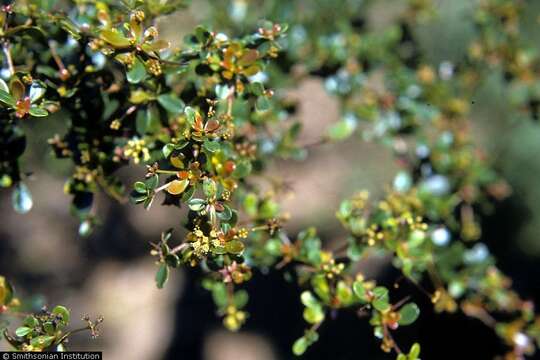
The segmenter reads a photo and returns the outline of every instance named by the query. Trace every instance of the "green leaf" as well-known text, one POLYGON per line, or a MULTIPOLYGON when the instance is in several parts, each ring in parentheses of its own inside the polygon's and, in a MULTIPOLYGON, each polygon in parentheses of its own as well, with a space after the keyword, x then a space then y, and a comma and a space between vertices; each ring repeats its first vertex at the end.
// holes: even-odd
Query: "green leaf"
POLYGON ((207 139, 207 140, 204 141, 203 146, 206 150, 212 153, 219 151, 221 147, 220 143, 217 141, 211 141, 207 139))
POLYGON ((353 284, 353 291, 358 298, 363 302, 367 302, 366 291, 364 285, 361 281, 355 281, 353 284))
POLYGON ((157 100, 160 105, 166 110, 170 113, 174 114, 178 114, 182 112, 183 111, 185 106, 184 102, 175 95, 175 94, 170 93, 168 94, 162 94, 157 97, 157 100))
POLYGON ((38 107, 34 107, 34 106, 29 109, 29 114, 34 117, 43 117, 48 116, 48 111, 44 109, 38 107))
POLYGON ((147 196, 143 203, 143 207, 146 209, 149 209, 151 206, 153 202, 154 197, 152 196, 147 196))
POLYGON ((185 203, 186 203, 191 200, 195 191, 195 186, 191 186, 185 191, 184 192, 181 198, 181 201, 185 203))
POLYGON ((233 213, 231 209, 228 205, 223 205, 224 208, 223 211, 217 213, 218 217, 223 221, 225 222, 229 221, 232 217, 233 213))
POLYGON ((56 329, 52 322, 48 321, 43 324, 43 327, 45 331, 48 335, 54 335, 56 329))
POLYGON ((18 25, 20 26, 10 27, 8 28, 3 35, 6 38, 12 37, 15 35, 27 35, 31 37, 32 38, 44 38, 47 36, 41 28, 37 26, 23 25, 18 25))
POLYGON ((252 166, 250 162, 246 160, 241 161, 237 162, 236 167, 233 173, 232 174, 235 178, 239 179, 244 178, 250 174, 252 170, 252 166))
POLYGON ((259 211, 259 217, 262 218, 271 218, 277 216, 279 212, 279 205, 274 201, 270 199, 266 199, 261 203, 259 211))
POLYGON ((31 315, 25 318, 23 322, 25 326, 32 328, 38 326, 39 324, 39 322, 35 316, 31 315))
POLYGON ((390 307, 388 295, 388 291, 386 288, 382 287, 376 287, 373 291, 374 295, 374 298, 372 302, 373 307, 379 311, 383 312, 384 311, 388 310, 390 307))
POLYGON ((307 338, 302 337, 301 338, 296 340, 293 345, 293 354, 297 356, 299 356, 305 353, 309 345, 306 339, 307 338))
POLYGON ((139 89, 135 90, 132 90, 130 94, 129 101, 134 104, 142 104, 154 100, 154 98, 152 94, 148 92, 139 89))
POLYGON ((39 100, 45 95, 46 91, 46 87, 43 83, 35 81, 30 87, 29 94, 30 99, 32 104, 36 103, 39 100))
POLYGON ((196 110, 189 106, 187 106, 184 108, 184 112, 186 116, 186 118, 189 124, 192 125, 194 124, 196 116, 196 110))
POLYGON ((245 211, 249 216, 253 217, 257 215, 258 205, 258 199, 256 194, 254 193, 248 193, 245 197, 243 201, 243 206, 245 211))
POLYGON ((408 240, 408 243, 409 247, 413 248, 418 246, 422 244, 425 240, 426 236, 425 232, 421 230, 415 230, 410 233, 408 240))
POLYGON ((161 264, 156 274, 155 281, 156 279, 156 284, 159 289, 163 288, 164 285, 167 281, 169 276, 169 269, 167 265, 165 264, 161 264))
POLYGON ((292 352, 293 350, 294 355, 299 356, 304 354, 307 349, 309 345, 308 341, 305 337, 301 337, 295 341, 292 347, 292 352))
POLYGON ((146 194, 147 192, 146 184, 143 182, 139 181, 134 184, 134 189, 137 193, 146 194))
POLYGON ((137 57, 135 57, 135 59, 129 70, 130 71, 127 71, 126 75, 128 82, 133 83, 131 84, 136 84, 143 80, 147 74, 146 69, 142 61, 137 57))
POLYGON ((154 175, 147 179, 145 183, 147 188, 151 190, 154 190, 159 184, 159 177, 158 175, 154 175))
POLYGON ((261 96, 260 96, 257 98, 255 106, 257 110, 262 112, 267 111, 271 108, 271 103, 267 96, 263 96, 265 95, 261 96))
POLYGON ((147 200, 148 196, 145 194, 140 194, 134 191, 130 194, 130 198, 129 199, 132 204, 138 204, 143 203, 147 200))
POLYGON ((203 182, 203 191, 206 197, 208 198, 212 198, 216 195, 217 191, 217 185, 215 181, 211 179, 205 179, 203 182))
POLYGON ((301 301, 304 306, 309 307, 320 306, 320 304, 313 294, 309 291, 303 291, 301 295, 301 301))
POLYGON ((341 303, 346 304, 347 304, 351 302, 353 298, 353 293, 350 288, 345 282, 341 281, 339 281, 336 288, 337 292, 337 297, 340 301, 341 303))
POLYGON ((11 107, 15 107, 16 106, 16 102, 15 100, 8 92, 1 89, 0 90, 0 102, 1 102, 11 107))
POLYGON ((62 322, 65 326, 66 325, 69 323, 70 319, 70 312, 66 307, 59 305, 53 309, 52 313, 62 318, 62 322))
POLYGON ((81 38, 79 29, 69 18, 65 17, 63 17, 59 22, 60 27, 65 31, 69 33, 75 40, 79 40, 81 38))
POLYGON ((130 40, 123 35, 117 31, 115 31, 106 29, 101 31, 100 36, 101 39, 106 42, 112 46, 116 48, 124 48, 132 46, 130 40))
POLYGON ((30 343, 32 346, 43 349, 51 345, 55 338, 54 336, 50 336, 42 335, 44 336, 39 336, 31 340, 30 343))
POLYGON ((257 96, 260 96, 264 94, 264 86, 259 82, 255 82, 251 84, 250 85, 250 89, 253 94, 257 96))
POLYGON ((321 274, 313 277, 312 281, 312 285, 315 292, 318 296, 320 298, 325 301, 329 301, 331 296, 330 291, 330 287, 327 280, 326 279, 325 275, 321 274))
POLYGON ((240 290, 234 293, 234 302, 235 306, 239 309, 241 309, 245 307, 249 299, 249 296, 247 291, 245 290, 240 290))
POLYGON ((214 301, 218 308, 224 308, 228 303, 228 294, 227 289, 224 283, 212 283, 211 287, 212 293, 212 297, 214 301))
POLYGON ((319 304, 319 306, 315 306, 307 307, 304 309, 303 316, 306 322, 310 323, 311 324, 315 324, 319 323, 323 321, 325 316, 322 308, 319 304))
POLYGON ((415 303, 408 303, 400 309, 399 314, 400 314, 400 318, 398 322, 401 325, 409 325, 415 322, 418 317, 420 313, 420 309, 418 307, 415 303))
POLYGON ((209 38, 211 34, 210 33, 204 26, 200 25, 198 25, 195 30, 195 36, 200 43, 206 43, 209 38))
POLYGON ((165 158, 168 158, 170 155, 175 149, 175 145, 171 143, 167 144, 162 148, 162 153, 165 158))
POLYGON ((165 260, 168 266, 170 266, 174 268, 176 268, 180 265, 180 261, 179 257, 175 254, 168 254, 165 258, 165 260))
POLYGON ((206 201, 202 199, 195 198, 190 200, 189 199, 188 204, 189 208, 193 211, 198 212, 204 209, 206 205, 206 201))
POLYGON ((170 228, 165 231, 161 233, 161 240, 163 243, 167 243, 170 239, 172 236, 173 230, 174 229, 170 228))
POLYGON ((244 249, 244 245, 241 241, 237 240, 231 240, 225 244, 225 250, 229 253, 237 255, 242 253, 244 249))
POLYGON ((338 141, 343 140, 347 138, 353 134, 355 129, 356 129, 357 123, 356 119, 350 116, 341 120, 336 123, 331 125, 328 130, 327 133, 328 138, 333 141, 338 141))
POLYGON ((26 327, 20 327, 15 330, 15 334, 20 337, 23 337, 27 335, 31 332, 32 332, 32 328, 26 327))
POLYGON ((153 134, 158 131, 161 127, 161 122, 158 109, 154 104, 149 104, 146 111, 138 111, 136 119, 136 129, 138 133, 142 135, 149 134, 153 134))
POLYGON ((215 86, 215 90, 216 96, 220 99, 226 99, 227 97, 230 93, 230 89, 227 85, 223 85, 219 84, 215 86))
POLYGON ((420 352, 421 349, 419 344, 418 343, 414 343, 411 348, 409 352, 408 359, 411 360, 415 360, 419 358, 420 352))
POLYGON ((4 91, 5 92, 9 95, 9 88, 7 84, 4 80, 0 78, 0 90, 4 91))

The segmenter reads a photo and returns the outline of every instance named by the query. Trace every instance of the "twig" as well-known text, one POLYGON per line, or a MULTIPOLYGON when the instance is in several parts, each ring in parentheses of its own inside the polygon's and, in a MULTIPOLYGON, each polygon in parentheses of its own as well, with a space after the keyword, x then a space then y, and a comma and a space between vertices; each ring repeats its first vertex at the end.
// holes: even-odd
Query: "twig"
POLYGON ((179 252, 188 247, 189 247, 189 244, 187 243, 183 243, 173 248, 170 252, 171 254, 175 254, 179 252))
POLYGON ((53 41, 49 41, 48 44, 49 48, 51 52, 51 55, 53 58, 60 71, 60 74, 61 80, 66 80, 69 76, 69 71, 67 70, 60 57, 57 53, 56 50, 56 45, 53 41))
POLYGON ((398 354, 401 354, 402 352, 392 336, 390 331, 388 329, 386 324, 383 325, 383 330, 385 337, 389 337, 387 338, 391 341, 392 347, 398 354))

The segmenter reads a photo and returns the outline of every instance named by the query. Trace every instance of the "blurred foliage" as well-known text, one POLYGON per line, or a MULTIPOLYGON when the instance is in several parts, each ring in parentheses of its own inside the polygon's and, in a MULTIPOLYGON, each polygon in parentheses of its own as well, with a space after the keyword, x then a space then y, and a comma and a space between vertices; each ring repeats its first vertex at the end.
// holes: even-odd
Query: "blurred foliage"
MULTIPOLYGON (((333 311, 354 308, 359 316, 367 316, 384 352, 394 351, 399 360, 419 358, 420 344, 412 344, 408 353, 402 351, 391 334, 401 326, 413 325, 422 310, 407 298, 397 300, 390 289, 360 275, 355 265, 376 253, 390 256, 393 266, 430 298, 436 312, 462 312, 491 326, 508 347, 507 360, 533 354, 540 341, 540 318, 535 315, 533 303, 520 298, 481 240, 481 218, 512 191, 476 142, 471 130, 470 105, 474 94, 494 72, 500 73, 514 112, 524 118, 538 118, 540 98, 540 55, 533 41, 522 35, 522 25, 529 9, 525 1, 481 0, 467 7, 468 22, 465 60, 455 63, 448 61, 432 64, 433 49, 422 47, 418 34, 441 14, 430 0, 409 0, 376 26, 370 23, 378 6, 376 1, 329 0, 305 1, 228 1, 212 4, 203 25, 197 26, 176 48, 160 37, 155 18, 186 6, 182 1, 18 2, 2 8, 0 25, 4 67, 0 73, 1 131, 0 184, 13 190, 13 207, 19 213, 29 212, 33 203, 20 162, 27 140, 20 123, 54 117, 64 120, 64 133, 48 140, 56 156, 74 163, 64 191, 72 196, 72 212, 81 220, 80 235, 89 235, 97 221, 93 199, 99 189, 121 202, 127 197, 116 171, 130 163, 146 166, 146 177, 135 183, 128 198, 148 209, 162 196, 163 204, 186 209, 185 238, 177 244, 172 239, 173 229, 164 231, 152 248, 158 267, 155 279, 159 289, 167 284, 171 268, 200 267, 205 274, 203 284, 211 293, 226 328, 236 332, 247 320, 248 293, 240 287, 252 278, 252 269, 288 268, 301 284, 306 332, 292 344, 293 354, 302 355, 319 337, 318 330, 333 311), (297 144, 302 125, 295 119, 296 104, 287 97, 287 89, 307 76, 323 77, 326 90, 339 102, 341 117, 315 145, 332 144, 355 136, 384 144, 392 150, 401 168, 382 199, 372 202, 364 190, 343 202, 336 213, 348 234, 347 242, 335 251, 326 250, 314 227, 291 235, 282 228, 289 216, 281 212, 278 197, 285 190, 275 183, 264 193, 255 178, 265 178, 265 170, 275 158, 303 160, 309 147, 297 144), (419 286, 422 281, 432 284, 430 290, 419 286)), ((63 343, 60 331, 69 317, 66 308, 59 308, 32 317, 6 339, 19 350, 42 349, 63 343)))
POLYGON ((14 287, 2 276, 0 276, 0 315, 8 319, 12 319, 23 318, 22 323, 12 335, 6 328, 9 324, 3 321, 0 325, 0 329, 5 339, 15 350, 27 352, 56 351, 62 352, 66 350, 69 339, 72 334, 83 331, 90 331, 93 337, 98 337, 98 326, 103 320, 101 317, 92 322, 87 315, 82 319, 88 324, 81 328, 70 330, 65 329, 70 323, 71 313, 66 307, 59 305, 49 311, 44 306, 39 312, 33 313, 29 313, 24 310, 33 307, 15 296, 14 287))

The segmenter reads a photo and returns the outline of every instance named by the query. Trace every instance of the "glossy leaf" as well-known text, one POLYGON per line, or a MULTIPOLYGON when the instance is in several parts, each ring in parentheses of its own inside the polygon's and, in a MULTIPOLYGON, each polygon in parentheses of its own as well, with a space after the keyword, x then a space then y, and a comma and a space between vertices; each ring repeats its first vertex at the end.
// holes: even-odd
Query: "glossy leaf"
POLYGON ((29 110, 29 114, 34 117, 43 117, 48 116, 48 114, 47 110, 37 107, 31 107, 29 110))
POLYGON ((303 336, 295 341, 292 347, 292 352, 293 350, 294 355, 299 356, 304 354, 307 349, 309 345, 307 341, 303 336))
POLYGON ((157 97, 157 100, 160 105, 171 114, 179 114, 183 111, 185 106, 184 102, 175 95, 171 93, 167 94, 162 94, 157 97))
POLYGON ((220 150, 220 143, 216 141, 205 140, 204 144, 203 142, 203 147, 208 151, 213 153, 220 150))
POLYGON ((110 30, 104 29, 106 30, 102 30, 100 34, 100 38, 112 46, 116 48, 125 48, 131 46, 131 44, 130 40, 120 33, 118 31, 110 30))
POLYGON ((134 61, 126 75, 128 81, 133 84, 136 84, 140 82, 146 77, 147 73, 146 74, 146 69, 142 61, 137 57, 135 57, 134 61))
POLYGON ((399 322, 400 325, 409 325, 415 322, 418 317, 420 313, 420 309, 418 307, 415 303, 409 303, 405 305, 399 310, 400 317, 399 322))
POLYGON ((189 184, 189 180, 185 179, 183 180, 174 180, 168 185, 166 189, 169 194, 174 195, 178 195, 182 193, 186 189, 189 184))
POLYGON ((0 89, 0 102, 1 102, 11 107, 15 107, 16 105, 16 100, 6 91, 2 89, 0 89))
POLYGON ((28 327, 20 327, 16 329, 15 334, 20 337, 23 337, 27 335, 32 332, 32 329, 28 327))
POLYGON ((204 209, 206 205, 206 201, 202 199, 198 199, 196 198, 188 201, 188 205, 191 210, 196 212, 200 211, 204 209))
POLYGON ((225 244, 225 249, 228 253, 235 254, 241 254, 244 250, 244 245, 241 241, 237 240, 231 240, 225 244))
POLYGON ((66 307, 59 305, 52 310, 52 313, 60 317, 63 324, 66 325, 69 323, 70 319, 70 312, 66 307))
POLYGON ((169 275, 169 269, 167 265, 165 264, 161 264, 156 274, 155 281, 156 279, 156 284, 159 289, 163 288, 164 284, 167 282, 169 275))

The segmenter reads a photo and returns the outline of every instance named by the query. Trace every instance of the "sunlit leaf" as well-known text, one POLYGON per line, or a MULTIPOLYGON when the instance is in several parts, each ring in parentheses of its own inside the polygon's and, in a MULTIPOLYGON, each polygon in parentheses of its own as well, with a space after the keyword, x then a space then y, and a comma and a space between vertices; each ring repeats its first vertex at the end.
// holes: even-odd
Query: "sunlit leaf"
POLYGON ((131 46, 131 44, 130 40, 123 35, 117 31, 105 29, 103 30, 102 30, 100 34, 100 38, 109 44, 116 48, 125 48, 131 46))
POLYGON ((169 269, 167 265, 165 264, 161 264, 156 274, 155 281, 156 279, 156 284, 159 289, 163 288, 164 284, 167 282, 169 275, 169 269))
POLYGON ((186 189, 189 184, 189 180, 185 179, 183 180, 174 180, 168 185, 166 189, 169 194, 176 195, 181 194, 186 189))
POLYGON ((415 322, 418 317, 420 313, 420 309, 418 307, 415 303, 409 303, 405 305, 399 310, 400 317, 399 321, 398 321, 400 325, 409 325, 415 322))
POLYGON ((136 56, 134 59, 134 61, 126 75, 129 82, 134 84, 138 83, 143 80, 146 76, 147 75, 145 66, 144 65, 142 61, 136 56))

